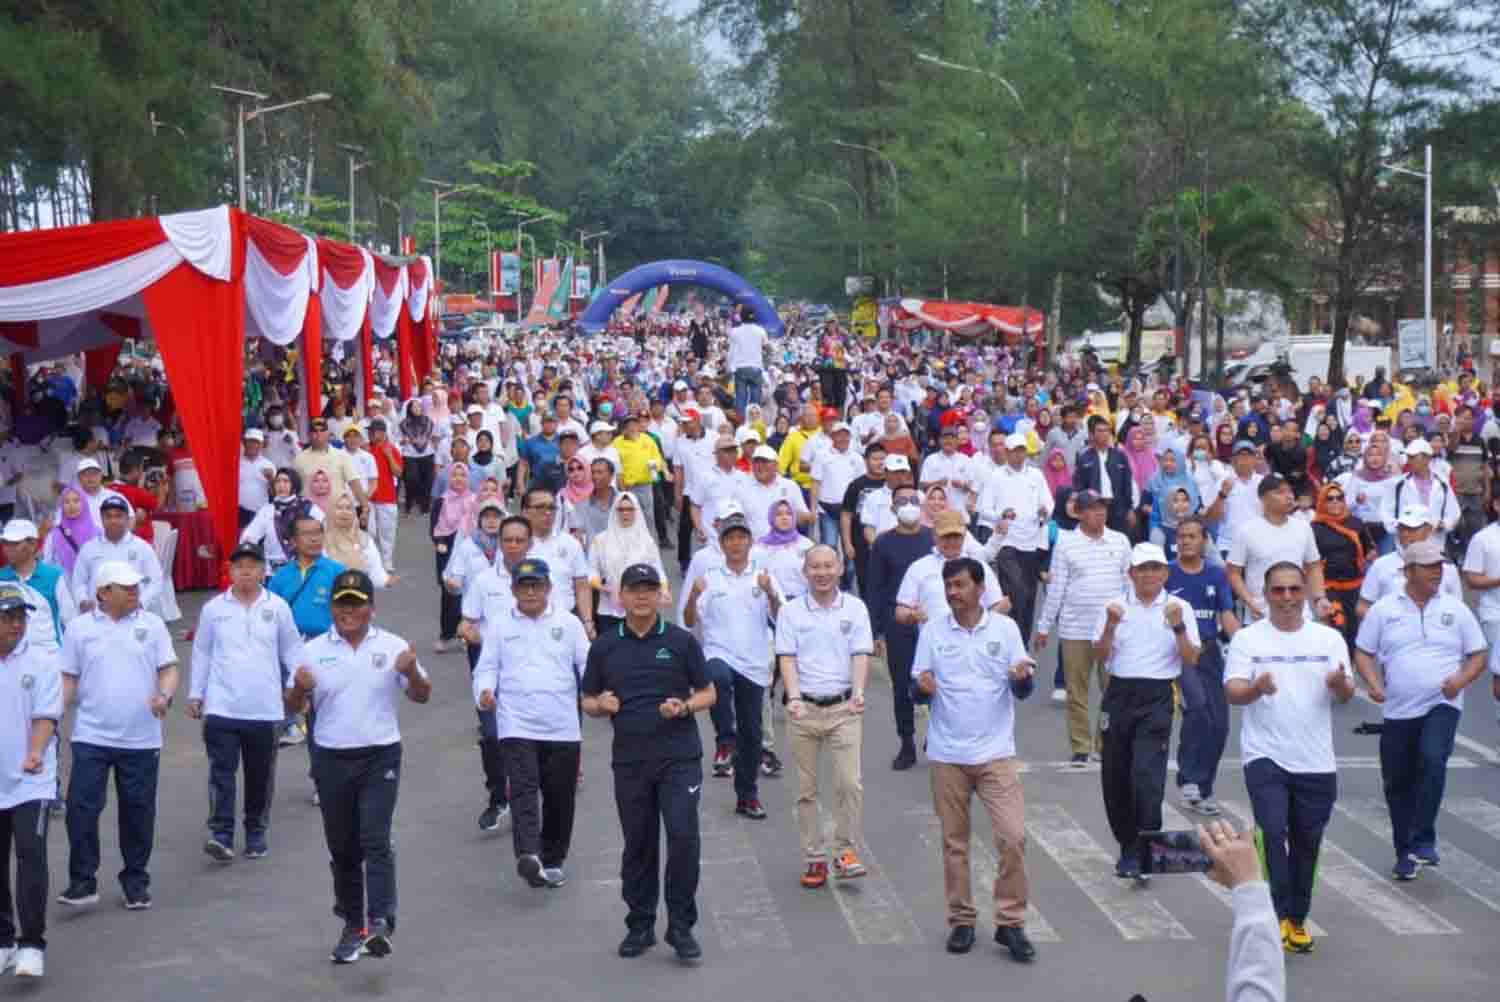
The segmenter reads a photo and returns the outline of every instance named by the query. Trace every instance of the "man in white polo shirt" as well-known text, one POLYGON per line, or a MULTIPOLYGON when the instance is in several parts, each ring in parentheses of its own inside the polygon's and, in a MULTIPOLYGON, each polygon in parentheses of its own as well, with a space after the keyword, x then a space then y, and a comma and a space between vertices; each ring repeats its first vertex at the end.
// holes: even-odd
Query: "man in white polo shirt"
POLYGON ((93 608, 96 582, 100 567, 109 562, 122 563, 131 568, 139 578, 138 587, 141 608, 153 611, 157 608, 162 588, 163 570, 153 548, 132 532, 133 514, 129 503, 120 495, 111 493, 101 505, 102 533, 84 543, 76 557, 70 582, 71 593, 77 597, 80 611, 87 612, 93 608))
POLYGON ((1029 890, 1024 861, 1024 798, 1014 739, 1015 700, 1027 698, 1034 687, 1034 665, 1011 618, 988 611, 981 600, 985 568, 971 557, 948 561, 941 571, 949 612, 927 622, 920 634, 911 673, 919 690, 933 701, 927 746, 934 808, 942 828, 944 877, 950 931, 946 949, 951 953, 967 953, 973 946, 977 913, 972 897, 969 866, 971 797, 976 793, 989 816, 998 862, 993 894, 996 943, 1006 946, 1016 961, 1029 962, 1036 953, 1023 928, 1029 890))
POLYGON ((700 631, 706 666, 719 697, 710 711, 718 738, 712 773, 721 778, 733 775, 736 795, 736 814, 759 820, 767 815, 758 797, 758 778, 763 746, 762 705, 771 677, 767 656, 773 642, 769 623, 777 617, 782 599, 768 570, 755 567, 750 559, 752 537, 745 516, 733 513, 720 520, 718 530, 724 560, 693 583, 684 608, 683 626, 700 631))
POLYGON ((244 431, 238 469, 238 525, 241 530, 248 526, 258 512, 270 499, 270 491, 276 470, 275 465, 263 455, 265 433, 257 428, 249 428, 244 431))
POLYGON ((1340 632, 1305 618, 1305 571, 1296 563, 1281 562, 1268 569, 1263 588, 1269 616, 1236 633, 1229 650, 1225 686, 1228 703, 1246 707, 1241 719, 1242 763, 1256 825, 1262 833, 1262 852, 1285 950, 1307 954, 1315 947, 1305 925, 1310 910, 1321 839, 1331 816, 1337 792, 1336 760, 1332 743, 1332 704, 1347 702, 1355 692, 1347 646, 1340 632))
POLYGON ((1430 538, 1405 546, 1406 586, 1376 602, 1366 613, 1356 639, 1355 665, 1368 687, 1371 699, 1383 707, 1380 749, 1382 779, 1390 816, 1396 860, 1392 874, 1399 880, 1415 880, 1419 865, 1438 865, 1439 859, 1435 826, 1444 791, 1448 759, 1451 754, 1463 704, 1463 690, 1485 671, 1486 641, 1477 619, 1462 601, 1439 590, 1445 561, 1442 549, 1430 538))
POLYGON ((805 865, 801 884, 813 890, 827 885, 829 866, 818 796, 819 759, 825 746, 832 761, 833 873, 842 880, 861 877, 868 873, 855 848, 861 837, 863 795, 860 763, 865 690, 873 644, 869 615, 863 601, 838 589, 843 566, 836 550, 821 544, 809 549, 803 563, 810 591, 782 608, 776 627, 776 651, 787 692, 788 731, 798 774, 797 815, 805 865))
POLYGON ((109 776, 113 770, 118 797, 119 841, 124 867, 120 875, 126 909, 143 910, 152 907, 148 866, 153 846, 157 787, 163 734, 161 721, 171 704, 179 680, 178 661, 163 620, 141 606, 142 575, 128 563, 108 561, 97 567, 91 592, 97 607, 70 623, 63 642, 62 667, 65 705, 78 705, 72 736, 72 768, 67 794, 67 822, 69 846, 69 884, 57 900, 73 908, 98 903, 97 872, 100 863, 99 818, 105 806, 109 776))
MULTIPOLYGON (((851 445, 853 433, 845 422, 837 422, 832 426, 829 446, 820 450, 811 467, 810 507, 817 517, 818 541, 827 543, 842 551, 842 536, 840 521, 843 500, 848 486, 865 472, 865 462, 862 454, 851 445)), ((846 562, 852 561, 853 553, 842 553, 846 562)))
POLYGON ((577 704, 579 684, 590 644, 578 619, 551 604, 551 570, 541 558, 525 558, 511 570, 512 608, 490 620, 471 685, 478 710, 493 714, 514 805, 512 836, 518 871, 531 887, 560 887, 567 881, 564 867, 573 828, 581 739, 577 704))
POLYGON ((333 628, 310 641, 304 649, 305 660, 289 681, 285 697, 286 712, 297 715, 311 701, 318 755, 312 760, 333 876, 336 915, 344 920, 344 929, 329 958, 336 964, 355 963, 363 952, 378 958, 390 956, 396 917, 396 862, 391 830, 402 764, 402 748, 397 709, 401 697, 425 704, 432 693, 429 677, 406 640, 373 625, 373 584, 364 572, 350 569, 335 578, 331 598, 333 628))
POLYGON ((43 610, 29 604, 19 585, 0 582, 0 847, 0 925, 0 973, 12 967, 18 977, 37 978, 44 976, 46 909, 49 876, 47 848, 48 807, 57 795, 57 745, 54 738, 64 710, 63 686, 56 656, 28 642, 27 618, 43 610), (10 848, 15 845, 15 912, 12 908, 10 848))
POLYGON ((980 524, 990 527, 1000 540, 997 564, 1004 578, 1002 585, 1013 603, 1012 614, 1025 641, 1030 635, 1035 614, 1035 600, 1040 581, 1043 529, 1054 508, 1053 495, 1041 471, 1027 463, 1027 440, 1025 434, 1013 433, 1004 439, 1005 461, 986 476, 979 486, 977 507, 980 524))
POLYGON ((245 778, 244 819, 246 859, 266 857, 279 723, 283 720, 283 679, 295 670, 302 658, 302 641, 289 605, 265 587, 265 559, 257 543, 241 543, 229 556, 230 589, 205 603, 194 634, 187 716, 203 722, 203 738, 209 761, 210 817, 204 851, 219 863, 233 861, 237 772, 242 761, 245 778))
MULTIPOLYGON (((1360 588, 1356 609, 1357 615, 1362 619, 1373 605, 1385 596, 1401 591, 1406 585, 1404 550, 1415 543, 1435 538, 1430 512, 1426 507, 1418 504, 1410 504, 1403 509, 1395 523, 1397 545, 1394 551, 1377 557, 1367 570, 1360 588)), ((1462 600, 1462 583, 1457 569, 1451 563, 1444 563, 1440 588, 1442 593, 1462 600)), ((1485 599, 1481 595, 1480 602, 1481 617, 1485 609, 1485 599)))
MULTIPOLYGON (((898 624, 919 627, 947 615, 949 605, 946 595, 943 573, 946 562, 962 557, 967 536, 967 521, 963 514, 952 510, 939 513, 934 519, 933 532, 936 544, 933 551, 913 562, 903 575, 896 596, 896 606, 893 617, 898 624)), ((991 569, 984 566, 981 600, 985 610, 1004 615, 1012 606, 991 569)))
POLYGON ((1101 705, 1102 763, 1101 774, 1106 814, 1120 852, 1116 876, 1144 880, 1137 849, 1139 832, 1160 830, 1173 711, 1173 684, 1185 666, 1196 665, 1200 649, 1196 618, 1189 604, 1164 590, 1170 568, 1161 548, 1151 543, 1135 544, 1130 555, 1129 587, 1101 610, 1094 627, 1095 654, 1106 663, 1110 677, 1101 705))
POLYGON ((801 490, 794 481, 778 473, 776 452, 765 445, 755 449, 752 461, 752 479, 738 483, 735 496, 741 505, 752 535, 757 538, 771 532, 769 512, 777 502, 784 500, 791 505, 799 527, 811 525, 812 517, 801 490))

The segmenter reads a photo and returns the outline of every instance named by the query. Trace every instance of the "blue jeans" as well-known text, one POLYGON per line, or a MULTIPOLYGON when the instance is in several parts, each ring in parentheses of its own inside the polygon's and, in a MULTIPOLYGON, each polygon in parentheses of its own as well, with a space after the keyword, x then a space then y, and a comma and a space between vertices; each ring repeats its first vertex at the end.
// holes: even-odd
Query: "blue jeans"
POLYGON ((1229 711, 1224 689, 1222 660, 1217 656, 1201 658, 1198 666, 1184 669, 1179 682, 1184 703, 1178 753, 1178 786, 1195 783, 1204 799, 1212 796, 1214 780, 1226 745, 1229 732, 1229 711))
POLYGON ((69 883, 97 890, 97 873, 100 863, 99 819, 107 799, 109 773, 113 769, 117 801, 118 838, 124 866, 118 877, 127 896, 134 897, 146 892, 150 884, 148 866, 153 846, 160 749, 121 749, 76 741, 72 743, 73 766, 68 790, 66 819, 69 845, 69 883))
POLYGON ((1332 812, 1337 793, 1337 773, 1290 773, 1267 758, 1258 758, 1247 764, 1244 771, 1264 864, 1277 916, 1303 923, 1309 914, 1321 841, 1332 812))
POLYGON ((735 407, 743 421, 748 403, 760 404, 762 399, 763 381, 763 373, 761 369, 753 367, 740 367, 734 371, 735 397, 735 407))
POLYGON ((1383 785, 1391 819, 1394 848, 1398 859, 1417 850, 1436 847, 1435 826, 1445 787, 1447 763, 1454 746, 1460 710, 1445 704, 1436 706, 1421 717, 1397 720, 1384 719, 1380 740, 1380 754, 1383 785))
POLYGON ((763 701, 766 690, 736 671, 723 659, 715 658, 707 662, 708 673, 716 688, 717 700, 710 712, 719 744, 734 744, 734 786, 738 800, 758 800, 758 777, 762 754, 763 734, 763 701))

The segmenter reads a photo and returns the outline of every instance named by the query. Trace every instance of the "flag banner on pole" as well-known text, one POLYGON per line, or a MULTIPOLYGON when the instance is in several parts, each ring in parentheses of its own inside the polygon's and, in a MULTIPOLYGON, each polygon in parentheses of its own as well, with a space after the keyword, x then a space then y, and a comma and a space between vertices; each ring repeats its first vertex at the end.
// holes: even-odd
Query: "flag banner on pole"
POLYGON ((546 326, 549 322, 550 303, 557 291, 560 275, 559 270, 549 267, 539 268, 542 275, 542 283, 535 291, 530 309, 525 320, 526 326, 546 326))
POLYGON ((575 267, 572 297, 576 299, 589 299, 592 291, 591 272, 590 265, 580 264, 575 267))
POLYGON ((651 287, 641 294, 638 301, 637 308, 640 313, 644 315, 649 313, 655 301, 656 291, 656 287, 651 287))
POLYGON ((492 297, 498 295, 501 287, 501 252, 493 251, 490 253, 489 268, 489 290, 492 297))
POLYGON ((521 256, 517 253, 501 252, 499 268, 499 293, 503 296, 515 296, 520 289, 521 265, 521 256))
POLYGON ((569 257, 558 279, 548 304, 547 313, 548 317, 553 320, 563 319, 567 314, 567 305, 573 285, 573 277, 574 261, 569 257))

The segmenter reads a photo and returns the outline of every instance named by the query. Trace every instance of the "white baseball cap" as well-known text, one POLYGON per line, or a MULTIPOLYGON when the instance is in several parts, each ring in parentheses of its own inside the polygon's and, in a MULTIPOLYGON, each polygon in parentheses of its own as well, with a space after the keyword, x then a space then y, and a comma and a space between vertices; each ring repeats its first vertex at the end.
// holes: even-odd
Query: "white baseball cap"
POLYGON ((690 389, 689 384, 685 381, 680 379, 673 382, 673 388, 674 392, 678 392, 690 389))
POLYGON ((759 461, 764 460, 774 462, 778 461, 777 453, 769 447, 763 445, 756 448, 752 455, 752 461, 759 461))
POLYGON ((1425 439, 1421 438, 1417 438, 1405 445, 1405 455, 1409 456, 1416 455, 1425 455, 1429 457, 1433 455, 1433 450, 1431 444, 1425 439))
POLYGON ((484 415, 486 410, 480 405, 476 404, 472 404, 466 409, 466 414, 471 415, 484 415))
POLYGON ((265 437, 264 432, 257 428, 251 428, 245 430, 242 437, 246 440, 252 440, 264 443, 265 437))
POLYGON ((129 587, 137 586, 145 577, 124 561, 106 561, 99 565, 95 573, 94 582, 95 590, 114 585, 129 587))
POLYGON ((1025 448, 1028 446, 1028 440, 1026 434, 1019 432, 1013 432, 1005 438, 1005 445, 1006 449, 1025 448))
POLYGON ((1165 566, 1168 562, 1162 548, 1155 544, 1147 542, 1135 544, 1131 551, 1130 564, 1132 568, 1150 564, 1160 564, 1165 566))
POLYGON ((615 426, 606 421, 596 420, 589 427, 589 434, 592 435, 603 432, 611 432, 616 430, 615 426))
POLYGON ((741 445, 748 441, 754 441, 758 443, 762 441, 760 434, 753 426, 747 425, 743 425, 736 431, 735 436, 736 444, 741 445))
POLYGON ((834 434, 840 432, 851 432, 852 430, 847 422, 839 421, 831 425, 830 434, 834 434))
POLYGON ((39 538, 38 530, 35 524, 29 520, 15 517, 5 524, 3 532, 0 532, 0 542, 18 543, 26 540, 39 538))
POLYGON ((1413 504, 1403 507, 1397 519, 1397 525, 1409 528, 1421 528, 1432 523, 1431 513, 1427 505, 1413 504))
POLYGON ((911 472, 910 464, 906 456, 901 454, 888 454, 883 464, 883 468, 886 473, 897 472, 911 472))
POLYGON ((90 457, 81 460, 78 464, 77 469, 77 473, 81 473, 88 470, 102 471, 102 465, 96 460, 90 457))

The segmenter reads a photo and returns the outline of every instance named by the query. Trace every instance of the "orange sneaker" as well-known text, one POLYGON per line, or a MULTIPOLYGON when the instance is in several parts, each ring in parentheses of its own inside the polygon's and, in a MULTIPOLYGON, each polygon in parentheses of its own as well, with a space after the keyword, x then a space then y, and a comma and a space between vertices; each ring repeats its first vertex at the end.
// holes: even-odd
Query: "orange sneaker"
POLYGON ((868 874, 868 870, 852 849, 847 849, 836 858, 834 865, 835 876, 841 879, 850 879, 862 877, 868 874))
POLYGON ((801 878, 801 883, 804 888, 813 889, 824 887, 828 879, 828 864, 821 860, 808 863, 806 870, 801 878))

